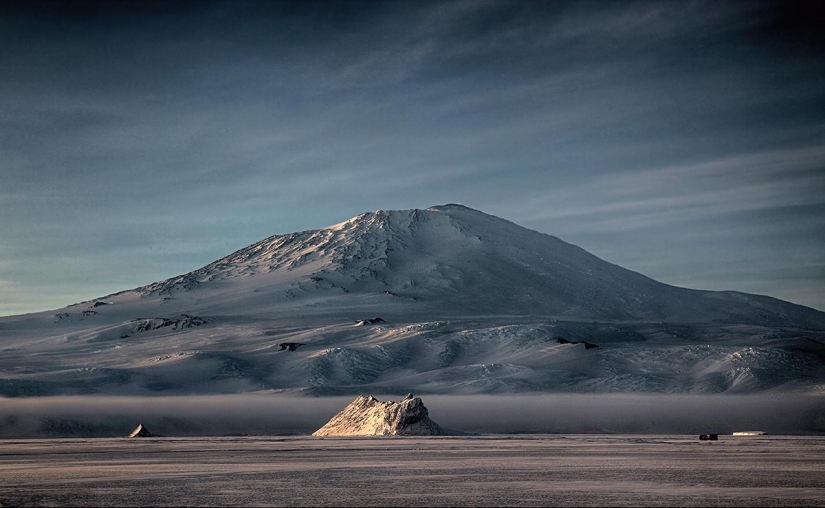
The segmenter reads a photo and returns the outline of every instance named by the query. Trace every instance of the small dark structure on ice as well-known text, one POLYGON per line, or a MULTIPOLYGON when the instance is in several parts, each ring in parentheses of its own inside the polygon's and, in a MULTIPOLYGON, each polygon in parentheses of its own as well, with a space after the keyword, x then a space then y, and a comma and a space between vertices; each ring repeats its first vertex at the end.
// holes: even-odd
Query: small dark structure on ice
POLYGON ((718 440, 718 434, 700 434, 699 436, 699 440, 704 441, 714 441, 718 440))

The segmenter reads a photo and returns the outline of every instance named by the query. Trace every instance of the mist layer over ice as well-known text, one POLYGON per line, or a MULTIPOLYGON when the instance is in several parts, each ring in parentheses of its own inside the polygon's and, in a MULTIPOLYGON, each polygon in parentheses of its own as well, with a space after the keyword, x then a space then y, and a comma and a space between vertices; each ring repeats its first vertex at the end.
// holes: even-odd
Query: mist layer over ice
MULTIPOLYGON (((533 394, 521 395, 422 396, 433 420, 447 428, 475 433, 654 433, 666 434, 731 433, 738 430, 759 430, 774 434, 806 434, 825 433, 825 401, 821 397, 798 395, 707 395, 611 394, 533 394)), ((322 426, 335 414, 352 401, 353 397, 307 397, 265 394, 153 397, 77 396, 0 399, 0 438, 79 436, 92 437, 126 436, 139 423, 146 425, 152 433, 165 436, 309 434, 322 426)), ((382 400, 401 400, 403 396, 378 397, 382 400)))
POLYGON ((642 394, 549 394, 545 395, 473 396, 462 397, 436 396, 425 398, 433 418, 443 425, 471 432, 488 433, 658 433, 664 434, 727 433, 743 429, 756 429, 775 434, 816 433, 825 432, 825 399, 816 396, 794 395, 693 395, 642 394))

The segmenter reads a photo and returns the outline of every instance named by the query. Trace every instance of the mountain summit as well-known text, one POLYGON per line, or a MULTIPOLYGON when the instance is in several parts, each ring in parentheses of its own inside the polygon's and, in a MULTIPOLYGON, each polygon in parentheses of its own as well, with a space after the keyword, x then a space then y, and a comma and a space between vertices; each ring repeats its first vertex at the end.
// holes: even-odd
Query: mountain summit
POLYGON ((460 205, 451 204, 424 209, 368 212, 326 228, 273 236, 182 276, 46 313, 1 318, 0 395, 38 395, 58 393, 216 393, 273 390, 307 391, 315 394, 400 393, 476 393, 552 391, 749 392, 771 390, 821 391, 825 381, 825 313, 765 296, 684 289, 664 284, 608 262, 557 238, 460 205))
POLYGON ((451 204, 420 210, 366 212, 345 222, 321 229, 270 237, 193 272, 139 289, 144 295, 165 297, 167 302, 189 291, 198 291, 198 298, 213 300, 208 294, 213 287, 218 300, 225 297, 224 290, 230 290, 234 298, 245 300, 244 313, 265 304, 268 313, 282 300, 326 300, 326 305, 363 305, 371 299, 397 298, 392 307, 403 303, 411 311, 439 312, 443 315, 534 315, 581 319, 614 320, 692 321, 812 327, 824 328, 823 313, 770 298, 731 292, 696 291, 667 285, 607 262, 572 244, 461 205, 451 204))

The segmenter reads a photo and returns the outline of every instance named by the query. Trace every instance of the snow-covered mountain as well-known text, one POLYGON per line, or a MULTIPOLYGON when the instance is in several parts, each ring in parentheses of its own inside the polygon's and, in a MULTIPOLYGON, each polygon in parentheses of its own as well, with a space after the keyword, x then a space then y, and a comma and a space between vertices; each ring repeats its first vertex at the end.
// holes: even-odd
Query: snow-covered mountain
POLYGON ((188 274, 51 312, 0 318, 0 395, 40 395, 62 393, 227 393, 263 390, 296 390, 324 394, 393 393, 479 393, 541 391, 757 392, 766 390, 825 391, 825 313, 768 297, 740 293, 690 290, 667 285, 604 261, 569 243, 457 204, 419 210, 370 212, 328 228, 270 237, 188 274))

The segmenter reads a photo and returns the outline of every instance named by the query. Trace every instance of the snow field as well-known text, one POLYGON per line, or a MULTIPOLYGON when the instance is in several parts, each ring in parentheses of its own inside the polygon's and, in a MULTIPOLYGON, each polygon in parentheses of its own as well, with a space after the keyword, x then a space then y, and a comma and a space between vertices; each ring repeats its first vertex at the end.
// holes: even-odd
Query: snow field
POLYGON ((736 438, 721 435, 718 442, 701 442, 694 436, 628 435, 559 435, 535 436, 344 438, 246 438, 240 437, 204 438, 82 439, 0 441, 0 502, 5 506, 44 505, 111 506, 115 505, 284 506, 703 506, 825 506, 825 478, 821 473, 821 457, 825 450, 823 437, 775 436, 736 438))

